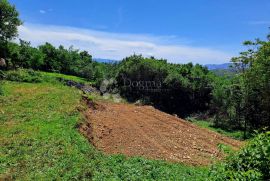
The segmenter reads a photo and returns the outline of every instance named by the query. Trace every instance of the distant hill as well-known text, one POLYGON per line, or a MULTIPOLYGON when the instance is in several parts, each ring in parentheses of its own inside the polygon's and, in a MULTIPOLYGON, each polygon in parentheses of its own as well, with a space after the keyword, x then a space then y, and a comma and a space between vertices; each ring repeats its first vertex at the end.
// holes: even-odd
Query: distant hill
POLYGON ((223 64, 206 64, 205 66, 210 70, 214 70, 225 69, 229 69, 232 64, 233 63, 225 63, 223 64))
POLYGON ((225 63, 223 64, 206 64, 205 67, 206 67, 212 72, 219 76, 224 76, 231 77, 236 76, 234 75, 238 73, 234 69, 230 67, 232 64, 233 63, 225 63))
POLYGON ((119 61, 118 60, 106 59, 98 58, 94 58, 93 60, 100 63, 106 63, 110 64, 119 63, 119 61))

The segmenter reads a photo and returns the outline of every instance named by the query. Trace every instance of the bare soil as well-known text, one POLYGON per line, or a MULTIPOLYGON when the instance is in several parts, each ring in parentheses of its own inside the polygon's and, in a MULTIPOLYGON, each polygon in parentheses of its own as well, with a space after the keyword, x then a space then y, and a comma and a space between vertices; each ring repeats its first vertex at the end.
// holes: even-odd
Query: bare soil
POLYGON ((219 143, 220 144, 228 145, 234 149, 239 149, 243 143, 221 135, 207 129, 201 128, 191 123, 177 117, 167 114, 156 109, 151 106, 138 106, 130 104, 116 103, 100 102, 92 104, 88 102, 89 108, 86 113, 87 122, 80 127, 80 130, 96 148, 108 154, 123 154, 129 156, 141 156, 146 158, 170 161, 183 163, 191 165, 208 165, 213 161, 225 157, 218 148, 219 143))

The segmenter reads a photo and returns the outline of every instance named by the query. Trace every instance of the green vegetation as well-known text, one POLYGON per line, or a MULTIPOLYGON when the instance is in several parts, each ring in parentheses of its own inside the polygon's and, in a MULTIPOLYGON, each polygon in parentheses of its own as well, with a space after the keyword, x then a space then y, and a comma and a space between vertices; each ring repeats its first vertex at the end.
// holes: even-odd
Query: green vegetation
POLYGON ((239 152, 231 155, 232 156, 228 157, 226 162, 215 165, 213 167, 211 170, 211 176, 212 180, 248 180, 270 180, 270 168, 269 170, 270 162, 270 131, 263 134, 259 134, 256 138, 249 142, 249 144, 239 152))
POLYGON ((35 84, 29 83, 5 82, 3 87, 5 95, 0 97, 0 133, 1 137, 0 146, 0 168, 1 178, 9 178, 23 180, 42 180, 50 178, 50 180, 68 180, 75 179, 82 180, 86 179, 101 180, 123 179, 130 180, 144 180, 148 179, 159 180, 194 180, 207 178, 207 168, 198 168, 186 166, 179 164, 172 164, 161 161, 152 161, 141 158, 127 158, 121 155, 111 156, 106 156, 96 150, 79 132, 76 128, 79 122, 82 121, 82 116, 78 109, 83 107, 80 102, 81 96, 78 90, 64 86, 60 84, 40 83, 35 84))
POLYGON ((12 39, 17 36, 18 31, 17 28, 19 26, 23 23, 21 21, 19 18, 19 14, 15 6, 10 5, 8 1, 6 0, 1 0, 0 3, 1 16, 0 17, 0 42, 2 43, 12 39))
POLYGON ((108 64, 99 63, 92 61, 92 56, 85 51, 81 51, 77 50, 72 47, 65 49, 62 45, 57 48, 48 43, 42 45, 37 48, 31 47, 30 42, 20 40, 20 44, 9 42, 5 48, 6 56, 2 55, 6 60, 6 69, 13 70, 19 68, 31 69, 65 74, 79 76, 88 80, 88 81, 99 80, 103 78, 108 71, 105 71, 108 64))
MULTIPOLYGON (((18 35, 18 31, 17 27, 21 25, 22 23, 20 19, 19 18, 19 13, 16 9, 16 7, 11 5, 7 0, 0 0, 0 58, 5 58, 7 54, 7 45, 9 41, 13 39, 18 35)), ((0 71, 1 69, 1 62, 0 64, 0 71)))
POLYGON ((210 121, 203 120, 199 120, 191 119, 192 120, 188 120, 195 124, 203 128, 206 128, 221 134, 235 139, 243 140, 244 138, 244 132, 239 130, 229 130, 223 129, 219 127, 215 127, 214 123, 210 121))
POLYGON ((170 64, 165 60, 160 60, 153 57, 149 58, 145 58, 141 56, 134 55, 124 59, 120 64, 116 75, 117 87, 122 95, 128 100, 133 102, 141 99, 144 103, 151 104, 160 109, 166 112, 179 115, 182 117, 189 115, 190 113, 207 110, 210 103, 211 97, 210 92, 211 94, 210 80, 212 80, 208 77, 209 71, 199 64, 193 65, 192 63, 186 64, 170 64))
POLYGON ((39 71, 38 74, 39 72, 42 77, 47 77, 48 79, 52 78, 50 79, 55 79, 62 80, 60 79, 66 80, 70 80, 75 82, 87 84, 91 84, 92 83, 86 80, 86 79, 75 76, 62 74, 58 73, 44 72, 39 71))
POLYGON ((237 75, 231 79, 218 78, 214 78, 212 106, 212 111, 215 116, 215 125, 219 127, 225 127, 236 130, 243 130, 245 139, 249 133, 251 133, 255 130, 262 130, 265 128, 270 129, 270 71, 270 34, 267 41, 256 40, 255 42, 246 41, 244 44, 252 47, 245 52, 241 52, 239 57, 232 58, 232 61, 238 71, 237 75))
POLYGON ((78 83, 89 84, 93 84, 83 78, 63 74, 46 72, 36 71, 34 71, 30 69, 18 69, 16 70, 2 71, 2 75, 3 79, 11 81, 26 82, 32 83, 47 82, 57 82, 65 80, 68 80, 73 81, 78 83))

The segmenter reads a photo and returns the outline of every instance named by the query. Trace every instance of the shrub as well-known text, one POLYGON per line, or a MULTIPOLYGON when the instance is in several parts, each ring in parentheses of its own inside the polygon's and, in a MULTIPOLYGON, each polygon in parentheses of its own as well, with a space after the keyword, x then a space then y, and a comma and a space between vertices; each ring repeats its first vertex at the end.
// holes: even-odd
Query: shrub
POLYGON ((18 69, 19 70, 10 71, 6 72, 6 80, 22 82, 37 83, 42 81, 42 77, 41 74, 32 70, 18 69))
POLYGON ((270 132, 260 134, 255 138, 244 148, 240 152, 229 157, 226 162, 218 165, 214 165, 210 173, 213 180, 269 180, 270 178, 270 132))

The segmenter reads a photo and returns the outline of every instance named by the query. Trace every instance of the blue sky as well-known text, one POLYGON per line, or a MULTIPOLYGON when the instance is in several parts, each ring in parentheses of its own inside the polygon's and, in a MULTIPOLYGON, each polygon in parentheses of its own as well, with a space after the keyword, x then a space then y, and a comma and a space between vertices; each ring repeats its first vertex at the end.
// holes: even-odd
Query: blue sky
POLYGON ((94 57, 99 58, 121 59, 133 53, 139 53, 145 56, 154 56, 160 58, 165 58, 172 62, 185 63, 190 61, 203 64, 210 63, 220 63, 229 62, 231 57, 237 55, 240 50, 244 50, 241 44, 244 40, 252 40, 257 37, 263 39, 269 31, 270 23, 270 0, 191 0, 187 1, 179 0, 102 0, 60 1, 47 0, 45 1, 37 0, 10 0, 10 2, 16 5, 24 24, 19 30, 21 38, 32 42, 35 46, 48 41, 57 46, 62 43, 67 47, 73 44, 75 48, 88 50, 94 57))

